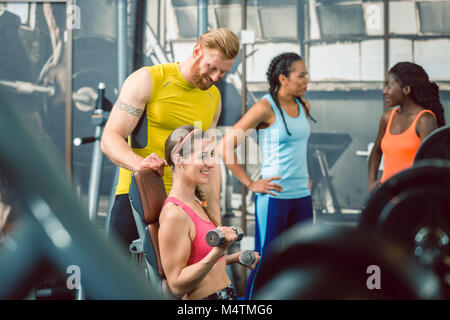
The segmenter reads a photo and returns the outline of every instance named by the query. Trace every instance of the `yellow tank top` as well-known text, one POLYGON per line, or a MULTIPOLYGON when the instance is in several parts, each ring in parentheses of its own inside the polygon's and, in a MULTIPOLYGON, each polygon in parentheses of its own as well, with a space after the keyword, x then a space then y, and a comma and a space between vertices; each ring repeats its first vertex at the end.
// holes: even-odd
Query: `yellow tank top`
MULTIPOLYGON (((165 159, 164 145, 167 138, 173 130, 183 125, 195 125, 199 128, 199 121, 203 131, 208 130, 217 111, 220 95, 219 90, 213 85, 207 90, 201 90, 191 84, 182 76, 177 63, 169 63, 147 67, 152 77, 152 95, 138 124, 129 139, 129 144, 134 152, 144 158, 152 153, 156 153, 160 158, 165 159)), ((116 189, 116 195, 128 194, 131 181, 131 171, 120 168, 118 183, 116 189)), ((172 175, 170 167, 165 167, 163 180, 168 195, 172 185, 172 175)))

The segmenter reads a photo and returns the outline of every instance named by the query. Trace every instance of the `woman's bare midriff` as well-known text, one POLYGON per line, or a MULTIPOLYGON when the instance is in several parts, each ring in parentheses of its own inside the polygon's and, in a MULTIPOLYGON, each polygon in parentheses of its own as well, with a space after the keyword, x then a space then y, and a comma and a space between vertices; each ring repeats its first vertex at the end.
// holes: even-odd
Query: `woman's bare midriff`
POLYGON ((194 290, 183 296, 182 300, 197 300, 202 299, 216 292, 225 288, 231 284, 231 282, 226 272, 226 258, 223 258, 215 264, 208 274, 198 285, 194 290))

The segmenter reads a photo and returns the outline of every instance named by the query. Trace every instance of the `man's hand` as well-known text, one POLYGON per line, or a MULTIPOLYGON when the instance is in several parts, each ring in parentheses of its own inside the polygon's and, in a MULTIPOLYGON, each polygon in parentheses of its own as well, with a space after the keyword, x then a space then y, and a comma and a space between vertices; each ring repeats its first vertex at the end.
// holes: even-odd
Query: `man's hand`
POLYGON ((168 166, 167 162, 166 160, 159 157, 156 153, 151 154, 145 158, 143 160, 140 165, 139 169, 148 168, 152 169, 155 172, 160 176, 164 176, 164 167, 168 166))

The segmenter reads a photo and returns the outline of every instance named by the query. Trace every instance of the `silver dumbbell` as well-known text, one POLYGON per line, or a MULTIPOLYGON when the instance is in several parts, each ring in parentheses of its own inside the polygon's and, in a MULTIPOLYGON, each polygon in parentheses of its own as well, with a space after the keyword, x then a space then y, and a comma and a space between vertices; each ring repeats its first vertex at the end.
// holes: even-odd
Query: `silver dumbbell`
POLYGON ((253 264, 256 258, 253 251, 251 250, 245 250, 244 252, 243 250, 239 256, 239 262, 244 265, 247 266, 249 266, 253 264))
MULTIPOLYGON (((215 229, 210 231, 209 231, 206 236, 206 240, 207 244, 213 247, 221 245, 225 240, 225 236, 223 232, 219 229, 215 229)), ((240 227, 236 227, 232 226, 231 228, 235 231, 238 237, 236 241, 238 241, 242 240, 243 236, 243 231, 240 227)))

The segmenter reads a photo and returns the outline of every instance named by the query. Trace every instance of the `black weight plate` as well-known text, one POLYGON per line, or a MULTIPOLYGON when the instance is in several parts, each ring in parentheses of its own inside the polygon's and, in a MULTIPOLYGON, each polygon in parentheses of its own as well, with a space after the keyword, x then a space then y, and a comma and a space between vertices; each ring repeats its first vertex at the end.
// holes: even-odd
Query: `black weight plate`
POLYGON ((450 161, 444 160, 428 159, 416 163, 414 167, 405 170, 395 175, 383 183, 367 200, 362 210, 360 221, 360 226, 364 228, 374 228, 377 224, 383 210, 393 198, 410 189, 422 188, 425 190, 432 188, 436 188, 445 191, 450 195, 450 161))
POLYGON ((426 159, 445 159, 450 160, 450 126, 446 126, 438 129, 434 131, 428 136, 424 139, 419 148, 416 154, 414 161, 415 162, 426 159))
POLYGON ((408 190, 393 198, 383 210, 377 224, 377 228, 382 232, 390 235, 401 241, 406 245, 410 246, 414 245, 414 240, 415 236, 420 229, 426 226, 438 226, 446 232, 450 234, 450 202, 449 191, 433 188, 426 189, 418 187, 414 189, 408 190))
POLYGON ((442 281, 446 297, 450 297, 450 282, 446 279, 450 273, 450 265, 448 262, 450 258, 450 246, 449 242, 450 230, 450 202, 449 191, 440 189, 432 188, 425 189, 421 187, 408 190, 393 198, 386 206, 383 210, 378 221, 377 228, 383 234, 403 244, 410 254, 416 257, 421 263, 432 268, 438 274, 442 281))
POLYGON ((350 228, 300 224, 292 228, 275 241, 270 251, 263 259, 258 271, 254 284, 254 299, 433 299, 440 298, 441 285, 439 279, 433 272, 409 256, 404 248, 398 244, 382 237, 374 231, 350 228), (381 290, 369 290, 366 282, 369 276, 366 269, 372 265, 378 265, 381 271, 381 290), (423 290, 426 286, 430 290, 423 290))

